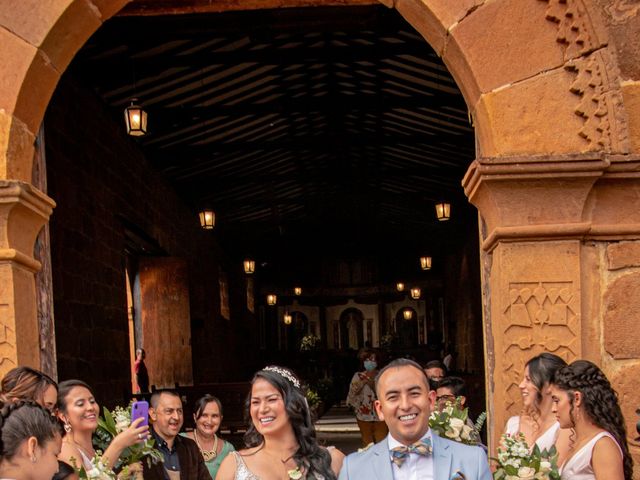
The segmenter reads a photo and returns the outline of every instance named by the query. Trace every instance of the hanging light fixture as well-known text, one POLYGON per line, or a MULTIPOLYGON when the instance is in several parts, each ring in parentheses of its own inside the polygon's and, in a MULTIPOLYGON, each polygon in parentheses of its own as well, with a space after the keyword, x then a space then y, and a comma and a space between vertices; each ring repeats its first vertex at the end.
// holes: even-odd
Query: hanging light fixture
POLYGON ((294 287, 294 293, 296 296, 300 296, 302 293, 302 288, 300 287, 294 287))
POLYGON ((275 294, 271 294, 267 295, 267 304, 271 306, 275 305, 277 302, 277 295, 275 294))
POLYGON ((436 203, 435 208, 437 217, 439 221, 446 221, 450 219, 451 204, 443 201, 443 202, 436 203))
POLYGON ((253 274, 255 271, 255 261, 251 259, 245 259, 243 263, 244 268, 244 272, 247 274, 253 274))
POLYGON ((125 108, 124 113, 127 134, 133 136, 144 136, 147 132, 147 113, 140 105, 136 104, 137 100, 135 98, 131 100, 131 105, 125 108))
POLYGON ((420 263, 422 270, 430 270, 432 265, 432 257, 428 256, 422 256, 424 257, 420 257, 420 263))
POLYGON ((407 308, 403 310, 403 318, 406 320, 411 320, 413 316, 413 312, 411 309, 407 308))
POLYGON ((199 218, 201 227, 206 230, 213 230, 215 223, 215 213, 212 209, 204 208, 199 213, 199 218))
POLYGON ((415 288, 411 288, 410 293, 412 298, 415 299, 419 299, 421 294, 421 289, 418 287, 413 287, 415 288))
POLYGON ((401 282, 398 282, 396 285, 397 291, 399 292, 403 292, 405 289, 405 284, 401 282))
POLYGON ((292 316, 287 309, 286 309, 283 318, 283 320, 284 324, 289 325, 292 323, 292 316))

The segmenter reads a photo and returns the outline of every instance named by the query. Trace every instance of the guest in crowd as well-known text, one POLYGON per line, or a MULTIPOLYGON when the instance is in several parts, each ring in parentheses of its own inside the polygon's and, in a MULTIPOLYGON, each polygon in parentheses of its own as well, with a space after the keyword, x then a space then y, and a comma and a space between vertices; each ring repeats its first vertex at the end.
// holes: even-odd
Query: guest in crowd
POLYGON ((55 381, 47 375, 37 370, 27 367, 16 367, 9 371, 2 380, 0 385, 1 387, 0 398, 4 403, 21 400, 33 401, 53 412, 55 408, 57 400, 57 385, 55 381))
POLYGON ((145 393, 149 391, 149 377, 147 368, 145 363, 146 353, 144 349, 138 348, 136 351, 136 359, 134 363, 134 370, 137 388, 139 390, 135 393, 145 393))
POLYGON ((195 441, 202 455, 211 477, 215 479, 218 470, 221 463, 228 453, 235 450, 232 444, 222 439, 217 436, 223 417, 222 406, 220 400, 216 397, 208 394, 197 400, 193 410, 194 412, 193 416, 195 425, 195 429, 191 432, 179 434, 195 441))
POLYGON ((222 463, 217 475, 217 480, 249 480, 273 478, 322 478, 326 480, 335 479, 342 463, 343 454, 334 448, 324 448, 318 445, 308 405, 299 380, 289 369, 277 366, 269 366, 256 373, 252 381, 251 391, 246 404, 247 413, 251 420, 251 424, 245 436, 246 449, 231 453, 222 463))
POLYGON ((432 360, 425 365, 424 370, 430 382, 430 385, 433 390, 435 390, 437 383, 444 378, 447 374, 446 368, 443 363, 438 360, 432 360))
POLYGON ((147 462, 143 462, 143 475, 145 480, 178 480, 182 479, 197 480, 208 480, 212 478, 205 464, 203 456, 194 440, 178 435, 183 424, 183 407, 181 399, 177 392, 169 390, 155 391, 150 400, 149 416, 152 422, 151 433, 156 442, 156 446, 163 455, 165 461, 148 466, 147 462))
POLYGON ((562 480, 633 480, 633 463, 627 444, 626 428, 618 400, 617 394, 604 374, 595 364, 585 360, 579 360, 560 369, 555 373, 551 386, 552 408, 562 429, 575 431, 567 459, 559 465, 562 480))
MULTIPOLYGON (((64 424, 65 433, 59 459, 78 469, 83 466, 87 469, 92 469, 91 461, 95 454, 92 442, 92 435, 98 425, 99 407, 90 386, 79 380, 67 380, 59 384, 57 403, 58 416, 64 424)), ((148 434, 148 426, 140 426, 144 419, 137 419, 125 430, 116 436, 103 454, 102 458, 108 468, 113 468, 123 450, 141 440, 148 434)))
POLYGON ((556 371, 565 366, 566 362, 557 355, 545 352, 530 359, 525 366, 523 379, 519 386, 524 408, 521 415, 511 417, 508 421, 506 427, 506 433, 513 435, 519 433, 523 434, 528 445, 532 448, 536 444, 541 450, 548 449, 555 445, 559 456, 559 461, 564 461, 568 452, 570 441, 570 432, 560 429, 560 425, 552 411, 552 402, 550 384, 556 371))
POLYGON ((29 480, 51 480, 58 470, 58 457, 61 442, 59 425, 51 413, 39 405, 32 402, 17 401, 3 405, 0 411, 0 478, 4 479, 29 480))
POLYGON ((381 421, 377 416, 374 406, 374 401, 376 400, 375 387, 375 377, 378 372, 378 359, 375 350, 365 348, 360 352, 359 357, 364 370, 355 373, 351 381, 346 404, 354 408, 358 426, 360 430, 362 445, 365 446, 371 443, 376 443, 385 438, 388 432, 385 422, 381 421))
POLYGON ((460 397, 460 405, 464 408, 466 401, 466 388, 465 381, 459 377, 451 376, 449 377, 445 377, 437 383, 435 402, 435 407, 438 411, 444 409, 448 402, 455 403, 456 399, 460 397))

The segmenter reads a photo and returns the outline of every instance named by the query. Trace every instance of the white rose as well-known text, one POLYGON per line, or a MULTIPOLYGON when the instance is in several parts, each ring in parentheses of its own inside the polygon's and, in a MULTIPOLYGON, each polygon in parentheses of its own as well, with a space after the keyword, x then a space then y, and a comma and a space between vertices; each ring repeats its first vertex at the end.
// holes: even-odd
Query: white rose
POLYGON ((521 467, 518 471, 518 478, 521 480, 535 480, 535 478, 536 470, 530 467, 521 467))
POLYGON ((101 476, 102 475, 100 471, 97 467, 95 467, 90 470, 86 472, 87 478, 90 479, 99 479, 101 476))
POLYGON ((540 464, 540 468, 541 472, 546 473, 551 471, 551 463, 547 461, 541 461, 540 464))
POLYGON ((461 438, 465 440, 469 440, 471 439, 471 435, 472 429, 471 427, 465 424, 466 425, 463 425, 461 434, 461 438))

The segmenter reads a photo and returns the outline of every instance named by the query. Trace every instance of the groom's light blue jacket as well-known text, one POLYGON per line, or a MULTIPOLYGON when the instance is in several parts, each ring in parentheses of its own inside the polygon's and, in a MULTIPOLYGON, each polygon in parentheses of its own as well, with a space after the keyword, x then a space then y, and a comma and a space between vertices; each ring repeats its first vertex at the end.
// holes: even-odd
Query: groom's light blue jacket
MULTIPOLYGON (((434 465, 434 480, 493 480, 489 468, 487 456, 482 447, 470 446, 448 440, 440 437, 432 431, 432 438, 434 465)), ((350 454, 345 458, 338 480, 393 480, 393 472, 387 438, 362 452, 350 454)))

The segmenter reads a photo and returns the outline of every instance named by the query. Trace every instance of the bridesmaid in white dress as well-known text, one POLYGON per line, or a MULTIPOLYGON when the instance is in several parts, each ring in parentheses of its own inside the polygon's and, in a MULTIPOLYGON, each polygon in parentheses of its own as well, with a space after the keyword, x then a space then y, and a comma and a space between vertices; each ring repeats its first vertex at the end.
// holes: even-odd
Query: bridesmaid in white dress
POLYGON ((551 387, 553 403, 553 409, 562 429, 570 429, 574 432, 568 458, 560 467, 561 479, 566 480, 633 480, 633 463, 629 453, 626 438, 626 429, 616 393, 612 388, 607 378, 597 366, 589 361, 579 360, 557 371, 551 387))
POLYGON ((555 445, 559 456, 559 461, 564 460, 569 448, 569 432, 561 430, 556 418, 552 411, 552 401, 550 391, 550 384, 554 374, 557 370, 566 365, 565 361, 557 355, 545 352, 530 359, 525 366, 523 379, 519 386, 523 402, 523 411, 521 415, 511 417, 507 422, 505 433, 512 435, 519 433, 524 434, 527 444, 532 447, 537 444, 540 450, 549 449, 555 445))

